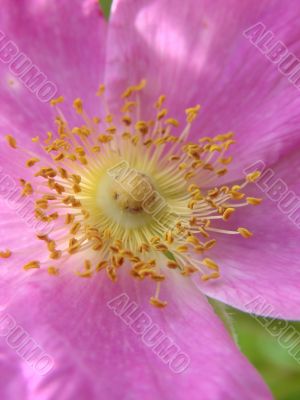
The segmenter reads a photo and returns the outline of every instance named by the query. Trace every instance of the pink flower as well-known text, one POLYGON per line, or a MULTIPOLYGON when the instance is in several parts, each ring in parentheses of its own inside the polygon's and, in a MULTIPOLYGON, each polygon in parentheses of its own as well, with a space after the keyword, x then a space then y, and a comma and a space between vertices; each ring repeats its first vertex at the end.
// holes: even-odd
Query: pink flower
POLYGON ((258 312, 255 299, 262 297, 278 317, 298 320, 300 307, 298 253, 299 232, 297 226, 279 209, 276 194, 267 181, 252 184, 260 175, 249 167, 264 164, 293 191, 297 194, 299 102, 298 90, 243 36, 243 31, 260 21, 277 34, 291 51, 297 52, 299 29, 296 23, 300 9, 295 0, 287 7, 283 1, 214 1, 120 0, 114 2, 110 22, 105 22, 96 1, 66 1, 30 0, 24 4, 3 0, 0 21, 1 130, 0 157, 0 234, 1 293, 0 298, 1 399, 67 400, 80 399, 268 399, 272 397, 256 371, 239 351, 206 299, 206 295, 248 312, 258 312), (41 352, 28 356, 24 348, 35 340, 41 352), (45 100, 55 87, 64 98, 52 99, 52 108, 45 100), (44 74, 35 83, 28 73, 31 68, 44 74), (151 213, 158 198, 166 203, 151 213))

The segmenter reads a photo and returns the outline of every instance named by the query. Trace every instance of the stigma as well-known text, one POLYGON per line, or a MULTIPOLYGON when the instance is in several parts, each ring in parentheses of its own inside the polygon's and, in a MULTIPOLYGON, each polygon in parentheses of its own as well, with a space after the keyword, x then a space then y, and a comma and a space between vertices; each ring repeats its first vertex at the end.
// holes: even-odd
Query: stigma
POLYGON ((116 202, 121 212, 136 213, 141 213, 145 212, 146 207, 152 204, 155 200, 155 189, 149 177, 142 173, 135 171, 124 178, 121 185, 116 178, 116 182, 112 182, 111 191, 112 199, 116 202), (150 196, 148 196, 145 202, 145 193, 149 193, 150 191, 150 196))
MULTIPOLYGON (((215 234, 239 235, 247 239, 253 235, 247 228, 238 226, 232 231, 224 226, 238 207, 260 205, 261 199, 245 196, 247 186, 259 178, 259 171, 254 171, 246 176, 245 180, 232 186, 220 185, 219 181, 228 171, 233 160, 226 152, 234 144, 233 133, 229 132, 212 137, 200 137, 195 143, 189 140, 194 121, 200 110, 199 105, 186 109, 184 124, 169 114, 165 107, 166 97, 162 94, 154 104, 152 120, 141 120, 140 92, 144 89, 146 83, 143 79, 138 85, 131 86, 122 94, 123 104, 118 115, 112 115, 107 106, 104 84, 100 86, 97 96, 107 112, 103 119, 89 115, 81 99, 75 99, 73 106, 82 119, 82 124, 72 127, 59 106, 64 100, 62 96, 50 102, 55 111, 56 132, 47 132, 45 140, 38 136, 31 139, 39 149, 36 153, 22 148, 13 136, 7 134, 6 138, 11 150, 25 152, 28 156, 24 167, 31 171, 31 180, 19 179, 22 195, 31 197, 35 203, 34 215, 37 220, 53 226, 50 233, 37 235, 36 239, 41 241, 45 247, 45 258, 33 260, 22 266, 25 271, 45 269, 50 275, 56 276, 67 269, 74 254, 81 253, 83 262, 71 270, 80 278, 90 278, 99 273, 105 273, 112 282, 116 281, 121 268, 127 270, 133 279, 141 280, 148 279, 154 284, 154 292, 150 300, 151 305, 161 308, 166 306, 167 301, 160 299, 161 284, 167 284, 167 273, 179 274, 184 280, 196 273, 203 282, 219 279, 221 275, 221 268, 209 255, 209 251, 218 244, 215 234)), ((0 249, 0 258, 14 257, 14 249, 0 249)))

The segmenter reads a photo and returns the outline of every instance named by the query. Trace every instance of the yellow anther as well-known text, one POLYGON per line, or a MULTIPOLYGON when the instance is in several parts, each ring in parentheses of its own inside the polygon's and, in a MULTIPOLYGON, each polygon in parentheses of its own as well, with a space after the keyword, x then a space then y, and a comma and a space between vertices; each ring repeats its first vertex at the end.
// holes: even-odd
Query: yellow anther
POLYGON ((161 95, 158 99, 155 104, 155 107, 159 109, 162 106, 166 99, 166 96, 165 95, 161 95))
POLYGON ((114 266, 110 265, 109 264, 106 268, 107 276, 114 282, 116 281, 117 277, 116 272, 116 268, 114 266))
POLYGON ((135 129, 139 132, 144 135, 147 134, 149 129, 148 126, 147 122, 143 121, 138 121, 135 125, 135 129))
POLYGON ((174 127, 178 127, 179 125, 179 124, 178 120, 177 120, 173 118, 169 118, 165 120, 165 124, 169 125, 173 125, 174 127))
POLYGON ((248 204, 255 205, 253 206, 260 205, 262 203, 262 199, 261 198, 247 197, 247 199, 246 199, 248 204))
POLYGON ((227 132, 229 133, 222 135, 224 136, 226 140, 231 139, 233 138, 235 134, 233 133, 235 132, 227 132))
POLYGON ((80 184, 81 182, 81 176, 76 174, 71 174, 70 177, 75 184, 80 184))
POLYGON ((261 172, 259 171, 255 171, 251 173, 246 176, 246 180, 249 182, 254 182, 258 180, 261 175, 261 172))
POLYGON ((12 253, 11 250, 7 249, 3 251, 0 251, 0 258, 2 258, 6 259, 10 257, 11 257, 12 253))
POLYGON ((94 146, 93 145, 92 150, 94 153, 99 153, 101 151, 100 146, 94 146))
POLYGON ((54 157, 53 158, 54 161, 60 161, 64 159, 65 157, 64 153, 60 153, 54 157))
POLYGON ((190 243, 196 246, 199 245, 199 239, 197 237, 190 235, 192 236, 188 236, 186 239, 186 242, 189 243, 190 243))
POLYGON ((188 191, 191 192, 198 191, 199 189, 198 185, 194 184, 190 184, 188 187, 188 191))
POLYGON ((241 227, 237 229, 237 233, 238 231, 242 237, 247 238, 249 238, 254 234, 248 230, 248 229, 241 227))
POLYGON ((74 184, 72 188, 74 193, 76 194, 81 192, 82 190, 79 184, 74 184))
POLYGON ((49 257, 54 260, 60 259, 62 256, 62 251, 58 250, 54 250, 56 251, 51 252, 49 257))
POLYGON ((245 194, 237 191, 232 190, 229 192, 231 196, 234 200, 240 200, 244 198, 245 196, 245 194))
POLYGON ((214 144, 212 144, 209 149, 210 152, 218 151, 218 152, 222 151, 222 147, 218 145, 214 144))
POLYGON ((58 219, 59 217, 59 216, 58 212, 53 212, 55 213, 51 213, 48 218, 49 220, 49 221, 58 219))
POLYGON ((24 196, 28 196, 32 194, 33 194, 33 188, 31 184, 27 182, 26 182, 23 187, 22 194, 24 196))
POLYGON ((17 143, 15 138, 11 135, 6 135, 5 138, 10 147, 13 147, 11 148, 16 149, 17 147, 17 143))
POLYGON ((204 231, 206 230, 202 227, 199 227, 199 232, 203 237, 208 238, 209 238, 209 235, 207 231, 204 231))
POLYGON ((162 110, 158 112, 157 117, 158 120, 160 120, 166 116, 168 111, 166 110, 168 109, 162 109, 162 110))
POLYGON ((216 174, 219 176, 223 176, 228 172, 227 168, 223 168, 218 170, 217 169, 216 174))
POLYGON ((160 237, 154 236, 156 237, 152 237, 150 240, 151 245, 152 244, 156 244, 160 242, 160 237))
POLYGON ((223 164, 227 165, 231 163, 233 159, 233 158, 234 157, 230 156, 226 158, 220 158, 218 161, 223 164))
POLYGON ((208 191, 208 196, 212 198, 213 198, 217 197, 219 193, 219 189, 217 188, 215 188, 208 191))
POLYGON ((192 209, 192 211, 197 203, 197 200, 193 199, 189 201, 188 204, 188 208, 192 209))
POLYGON ((189 276, 193 274, 194 273, 198 272, 198 269, 195 267, 191 265, 186 265, 185 267, 184 265, 182 272, 181 270, 181 275, 185 276, 189 276))
POLYGON ((206 163, 203 165, 203 169, 205 170, 214 171, 214 166, 213 168, 212 164, 208 163, 206 163))
POLYGON ((61 193, 65 192, 65 189, 63 185, 56 183, 54 183, 53 188, 58 194, 63 194, 61 193))
POLYGON ((78 154, 80 156, 85 156, 86 154, 85 149, 82 147, 76 147, 75 150, 76 154, 78 154))
POLYGON ((206 136, 201 138, 198 140, 200 143, 208 142, 211 143, 213 142, 213 139, 210 137, 206 136))
POLYGON ((40 262, 38 261, 32 261, 30 262, 29 262, 23 266, 23 269, 26 270, 35 269, 40 268, 40 262))
POLYGON ((66 179, 68 179, 69 174, 68 174, 67 170, 61 167, 58 167, 58 171, 61 177, 61 178, 66 179))
POLYGON ((123 132, 125 133, 122 133, 122 138, 125 140, 127 140, 131 139, 131 133, 127 132, 123 132))
POLYGON ((74 214, 67 214, 65 218, 65 224, 69 224, 74 222, 75 217, 74 214))
POLYGON ((81 228, 81 224, 82 223, 79 222, 75 223, 72 227, 70 231, 70 233, 74 235, 78 233, 81 228))
POLYGON ((145 87, 147 83, 146 79, 142 79, 139 84, 133 87, 133 90, 138 91, 140 91, 145 88, 145 87))
POLYGON ((178 262, 173 261, 169 261, 167 264, 167 267, 171 269, 177 269, 179 267, 177 263, 178 262))
POLYGON ((156 250, 163 252, 164 252, 168 251, 168 247, 166 245, 162 244, 158 244, 156 245, 155 246, 156 250))
POLYGON ((44 199, 39 199, 35 201, 36 206, 39 208, 43 209, 47 209, 48 207, 48 201, 44 199))
POLYGON ((31 167, 33 166, 41 160, 38 158, 32 158, 26 161, 26 165, 27 167, 31 167))
POLYGON ((180 163, 178 167, 179 170, 183 170, 187 168, 187 164, 185 163, 180 163))
POLYGON ((153 142, 152 139, 149 139, 143 142, 143 143, 146 147, 150 147, 153 142))
POLYGON ((161 282, 165 280, 165 276, 161 274, 157 274, 153 271, 151 271, 150 270, 149 275, 151 278, 153 280, 157 282, 161 282))
POLYGON ((122 114, 123 113, 131 112, 134 108, 135 106, 136 108, 137 103, 133 101, 127 101, 123 106, 121 110, 122 114))
POLYGON ((78 114, 82 114, 83 110, 83 104, 81 99, 79 98, 78 98, 74 100, 73 105, 75 109, 78 114))
POLYGON ((180 160, 180 156, 176 155, 173 155, 169 157, 168 160, 171 161, 176 161, 180 160))
POLYGON ((113 138, 113 137, 109 135, 102 134, 98 136, 98 141, 100 141, 102 143, 106 143, 110 142, 113 138))
POLYGON ((132 121, 131 117, 127 116, 123 116, 125 117, 122 117, 122 122, 127 126, 131 125, 132 121))
POLYGON ((203 259, 202 264, 206 266, 208 268, 215 271, 219 271, 219 267, 217 263, 215 263, 212 259, 208 258, 204 258, 206 259, 203 259))
POLYGON ((195 173, 191 171, 189 172, 184 175, 184 179, 187 180, 191 179, 191 178, 195 177, 195 173))
POLYGON ((97 96, 102 96, 105 92, 105 85, 103 84, 101 84, 98 89, 97 94, 96 92, 97 96))
POLYGON ((48 195, 44 195, 43 198, 44 199, 48 201, 50 201, 57 200, 57 196, 49 194, 48 195))
POLYGON ((220 273, 216 271, 214 272, 213 272, 210 274, 205 275, 204 273, 201 277, 202 282, 203 281, 207 281, 212 279, 216 279, 220 277, 220 273))
POLYGON ((72 238, 69 240, 68 249, 69 254, 73 254, 77 252, 80 248, 80 243, 76 238, 72 238))
POLYGON ((188 246, 184 245, 180 245, 182 246, 178 246, 176 249, 177 251, 181 253, 185 253, 188 252, 188 246))
POLYGON ((163 301, 155 297, 151 297, 150 300, 150 304, 158 308, 162 308, 166 307, 167 303, 166 301, 163 301))
POLYGON ((217 241, 214 239, 213 239, 205 243, 204 244, 204 250, 206 250, 206 251, 211 249, 215 245, 217 241))
POLYGON ((100 124, 101 120, 99 117, 94 117, 92 118, 93 122, 97 125, 100 124))
POLYGON ((76 161, 77 159, 77 157, 73 154, 68 154, 67 153, 66 158, 72 161, 76 161))
POLYGON ((228 149, 231 145, 237 143, 233 140, 227 140, 223 145, 224 149, 227 150, 228 150, 228 149))
POLYGON ((119 253, 120 250, 119 247, 111 245, 110 248, 112 251, 112 252, 117 253, 119 253))
POLYGON ((188 123, 192 123, 197 116, 200 109, 200 105, 195 105, 197 106, 186 109, 186 113, 187 117, 186 119, 188 123))
POLYGON ((36 235, 39 240, 43 240, 44 241, 49 242, 50 240, 48 236, 48 235, 43 234, 40 234, 36 235))
POLYGON ((51 100, 50 103, 51 106, 55 106, 60 103, 63 103, 64 99, 64 97, 62 96, 60 96, 56 98, 51 100))
POLYGON ((49 275, 54 276, 60 275, 59 274, 59 269, 55 267, 51 266, 52 267, 48 267, 47 271, 49 275))
POLYGON ((167 231, 165 237, 166 235, 166 241, 170 244, 172 244, 174 242, 174 238, 171 230, 169 230, 167 231))
POLYGON ((123 98, 127 98, 131 96, 134 92, 141 91, 146 85, 146 80, 143 79, 140 83, 140 84, 133 86, 131 86, 125 90, 121 97, 123 98))
POLYGON ((190 226, 196 226, 197 224, 197 218, 194 216, 192 216, 189 221, 190 226))
POLYGON ((104 260, 102 261, 100 261, 96 267, 96 269, 94 269, 98 272, 101 271, 101 270, 106 268, 108 264, 108 262, 104 260))
POLYGON ((104 119, 106 123, 107 122, 108 123, 112 123, 113 121, 113 115, 111 114, 107 114, 104 119))
POLYGON ((50 143, 53 137, 53 133, 51 132, 47 132, 47 139, 44 140, 45 143, 48 144, 50 143))
POLYGON ((56 244, 54 240, 51 240, 47 242, 47 246, 49 251, 51 252, 55 251, 56 247, 56 244))
POLYGON ((229 207, 228 209, 227 207, 223 214, 223 218, 226 222, 228 220, 235 210, 234 208, 229 207))

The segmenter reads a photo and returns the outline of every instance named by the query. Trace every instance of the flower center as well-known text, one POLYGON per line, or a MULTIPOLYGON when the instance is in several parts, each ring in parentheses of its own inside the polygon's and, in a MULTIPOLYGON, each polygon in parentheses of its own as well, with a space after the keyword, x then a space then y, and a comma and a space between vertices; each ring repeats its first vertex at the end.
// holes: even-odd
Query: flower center
MULTIPOLYGON (((6 137, 11 148, 23 151, 29 155, 25 166, 32 171, 32 180, 20 180, 23 196, 32 196, 35 206, 34 212, 36 220, 55 225, 49 234, 37 234, 37 239, 43 241, 49 253, 44 259, 32 261, 23 266, 25 270, 46 268, 50 275, 57 275, 72 264, 68 262, 73 255, 81 252, 84 262, 75 272, 78 276, 88 278, 104 270, 112 281, 116 281, 120 267, 129 269, 131 276, 137 280, 150 279, 157 287, 150 301, 154 306, 163 307, 167 304, 159 298, 160 284, 165 281, 167 268, 183 276, 199 273, 203 281, 219 278, 221 271, 217 263, 205 254, 216 244, 215 233, 236 234, 249 238, 252 234, 248 229, 240 227, 234 230, 224 229, 219 223, 225 223, 235 210, 248 205, 258 205, 262 200, 245 196, 244 188, 259 177, 259 172, 255 171, 247 176, 245 181, 231 186, 219 186, 218 179, 227 173, 227 167, 232 161, 232 157, 226 156, 227 149, 234 143, 232 132, 213 137, 202 137, 195 144, 187 140, 199 110, 199 106, 186 109, 186 125, 180 130, 178 120, 167 116, 168 112, 163 106, 166 96, 160 96, 156 103, 153 119, 145 121, 140 118, 139 92, 146 86, 143 80, 139 85, 129 87, 123 94, 124 104, 117 120, 110 112, 103 118, 89 116, 79 98, 74 101, 75 110, 83 119, 83 125, 71 128, 59 107, 62 97, 51 101, 56 110, 57 133, 48 132, 45 141, 38 137, 31 139, 42 147, 42 152, 36 154, 21 148, 11 134, 6 137)), ((14 249, 3 249, 0 253, 0 258, 14 257, 14 249)), ((107 108, 103 84, 97 93, 104 102, 103 109, 107 108)))
POLYGON ((122 179, 121 175, 117 176, 111 187, 111 196, 121 211, 127 213, 131 214, 142 213, 147 209, 154 203, 156 195, 155 194, 155 190, 153 185, 151 179, 144 174, 139 172, 132 171, 132 175, 130 172, 127 176, 122 179))

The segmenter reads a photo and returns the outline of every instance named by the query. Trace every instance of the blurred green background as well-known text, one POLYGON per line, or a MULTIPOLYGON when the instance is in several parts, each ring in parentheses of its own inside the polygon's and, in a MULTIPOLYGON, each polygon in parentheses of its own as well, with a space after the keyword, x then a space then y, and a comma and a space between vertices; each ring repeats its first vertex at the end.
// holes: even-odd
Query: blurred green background
MULTIPOLYGON (((276 400, 300 400, 300 366, 288 352, 288 350, 281 347, 276 338, 271 336, 266 330, 257 320, 250 315, 239 312, 233 309, 229 309, 238 338, 238 342, 241 349, 250 361, 257 369, 261 374, 271 389, 276 400)), ((300 335, 300 323, 291 323, 297 330, 300 335)))
MULTIPOLYGON (((272 337, 260 323, 250 315, 239 312, 233 309, 227 309, 232 319, 240 348, 245 355, 261 374, 269 386, 276 400, 300 400, 300 365, 289 355, 288 350, 282 348, 275 337, 272 337)), ((100 5, 106 18, 108 19, 112 0, 99 0, 100 5)), ((291 323, 299 332, 300 334, 300 323, 291 323)))
POLYGON ((108 19, 109 15, 112 2, 112 0, 99 0, 100 7, 101 7, 104 14, 107 19, 108 19))

